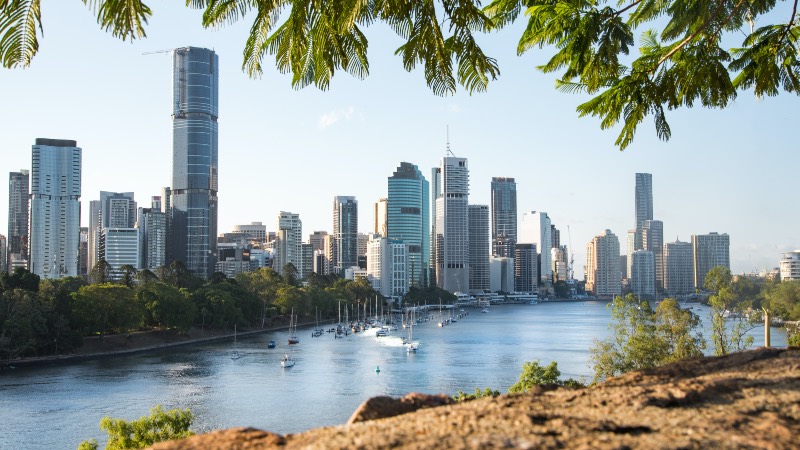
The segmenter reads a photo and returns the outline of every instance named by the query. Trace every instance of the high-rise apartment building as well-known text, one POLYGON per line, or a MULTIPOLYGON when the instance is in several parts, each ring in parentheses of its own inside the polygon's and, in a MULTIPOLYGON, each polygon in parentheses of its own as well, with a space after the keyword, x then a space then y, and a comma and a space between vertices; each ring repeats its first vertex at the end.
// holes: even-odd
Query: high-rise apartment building
POLYGON ((383 237, 388 237, 388 198, 380 198, 374 205, 374 216, 373 233, 379 234, 383 237))
POLYGON ((469 289, 472 293, 490 289, 490 244, 489 223, 490 221, 488 205, 468 205, 469 237, 469 267, 470 271, 469 280, 469 289))
POLYGON ((638 250, 633 253, 633 260, 631 277, 629 279, 631 291, 639 298, 652 298, 655 294, 655 256, 652 251, 644 250, 638 250))
POLYGON ((591 292, 595 295, 605 297, 612 297, 621 294, 621 271, 619 266, 620 260, 619 239, 609 230, 605 230, 605 232, 595 237, 587 245, 586 252, 587 258, 585 269, 586 290, 591 292))
POLYGON ((369 236, 367 255, 367 276, 374 289, 381 293, 385 297, 402 297, 409 289, 409 269, 408 244, 399 239, 382 237, 378 232, 369 236))
POLYGON ((535 243, 540 254, 539 259, 539 274, 540 282, 546 286, 551 286, 552 278, 552 263, 551 259, 552 237, 551 233, 552 231, 550 218, 546 212, 531 211, 523 213, 522 223, 519 235, 519 242, 524 243, 535 243))
POLYGON ((242 236, 250 240, 258 241, 262 243, 266 241, 267 234, 265 225, 261 222, 252 222, 249 224, 234 225, 231 234, 242 236))
POLYGON ((28 170, 21 170, 18 172, 10 172, 9 177, 8 232, 8 251, 3 261, 8 264, 7 270, 13 271, 11 260, 15 260, 18 267, 23 264, 27 265, 28 257, 29 205, 29 187, 30 175, 28 170))
POLYGON ((0 234, 0 272, 8 272, 8 250, 7 239, 4 235, 0 234))
MULTIPOLYGON (((653 220, 653 205, 652 182, 652 174, 648 173, 635 173, 635 222, 637 230, 641 230, 645 220, 653 220)), ((640 249, 637 246, 636 250, 640 249)))
POLYGON ((142 267, 141 261, 140 240, 139 229, 130 227, 132 228, 102 228, 99 245, 100 253, 110 268, 110 274, 112 279, 117 280, 121 279, 124 273, 123 266, 130 266, 137 270, 142 267))
POLYGON ((468 215, 469 175, 467 159, 453 156, 442 157, 440 167, 432 169, 432 182, 431 191, 434 207, 432 238, 432 267, 435 274, 437 286, 450 292, 467 292, 469 288, 469 234, 468 215))
POLYGON ((278 216, 278 223, 273 258, 273 269, 280 274, 284 275, 284 266, 290 263, 294 265, 299 274, 302 269, 302 223, 298 214, 281 211, 278 216))
POLYGON ((356 198, 352 196, 335 196, 333 204, 333 257, 332 264, 336 273, 343 274, 344 270, 351 267, 358 266, 358 204, 356 198))
POLYGON ((107 259, 105 254, 100 249, 102 236, 105 229, 110 228, 119 229, 124 228, 128 229, 134 228, 137 220, 137 204, 134 199, 134 192, 116 192, 100 191, 100 200, 90 201, 90 209, 88 243, 88 262, 87 269, 90 273, 100 259, 107 259))
POLYGON ((721 266, 730 269, 729 245, 730 243, 728 233, 719 234, 714 232, 704 235, 692 235, 691 240, 693 248, 694 282, 695 288, 702 289, 704 285, 705 276, 711 269, 717 266, 721 266))
POLYGON ((795 251, 783 253, 779 265, 780 281, 793 281, 800 280, 800 250, 795 250, 795 251))
POLYGON ((141 246, 141 268, 146 269, 153 270, 166 264, 167 233, 166 214, 162 211, 161 196, 153 196, 151 200, 151 208, 142 208, 140 211, 137 226, 140 232, 141 246))
POLYGON ((84 276, 88 274, 88 241, 89 231, 88 227, 80 227, 80 234, 78 258, 78 276, 84 276))
POLYGON ((536 244, 522 243, 516 245, 515 252, 515 290, 519 292, 533 293, 538 291, 539 278, 538 261, 538 254, 536 244))
POLYGON ((517 228, 518 224, 517 215, 517 195, 515 179, 504 177, 493 177, 491 181, 491 211, 492 255, 497 256, 511 257, 515 254, 514 247, 517 241, 517 228))
POLYGON ((429 183, 416 165, 406 162, 401 162, 392 175, 388 179, 387 214, 387 234, 389 238, 403 240, 408 246, 409 265, 408 270, 410 287, 428 287, 429 281, 431 253, 430 222, 430 191, 429 183))
POLYGON ((664 288, 668 296, 677 296, 690 294, 695 292, 694 285, 693 250, 692 243, 676 241, 663 244, 663 253, 662 253, 664 273, 664 288))
POLYGON ((663 258, 662 254, 664 241, 663 234, 663 222, 659 220, 645 220, 642 225, 642 249, 653 252, 655 264, 654 281, 656 289, 664 289, 663 276, 663 258))
POLYGON ((74 140, 62 140, 37 138, 32 148, 32 167, 31 176, 29 270, 42 278, 59 278, 67 276, 76 276, 78 272, 78 255, 80 244, 80 212, 82 151, 74 140))
POLYGON ((170 257, 181 262, 198 277, 207 278, 214 272, 217 257, 218 171, 218 57, 214 51, 202 48, 186 47, 173 50, 173 148, 172 183, 167 207, 170 213, 168 220, 170 257))

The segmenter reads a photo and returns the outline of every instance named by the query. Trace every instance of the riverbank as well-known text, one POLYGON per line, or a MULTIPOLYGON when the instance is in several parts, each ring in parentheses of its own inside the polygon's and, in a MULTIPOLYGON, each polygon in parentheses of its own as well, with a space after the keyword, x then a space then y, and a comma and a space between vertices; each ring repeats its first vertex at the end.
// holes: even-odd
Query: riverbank
MULTIPOLYGON (((142 353, 152 353, 177 347, 224 341, 231 341, 236 337, 238 338, 288 329, 288 319, 286 320, 274 320, 268 327, 238 331, 217 329, 212 329, 205 327, 192 327, 188 332, 180 334, 158 330, 143 331, 124 334, 84 337, 82 346, 70 354, 62 355, 51 355, 40 357, 26 357, 0 361, 0 370, 35 366, 65 364, 90 360, 116 357, 142 353)), ((298 325, 301 327, 312 326, 313 322, 308 322, 298 325)))

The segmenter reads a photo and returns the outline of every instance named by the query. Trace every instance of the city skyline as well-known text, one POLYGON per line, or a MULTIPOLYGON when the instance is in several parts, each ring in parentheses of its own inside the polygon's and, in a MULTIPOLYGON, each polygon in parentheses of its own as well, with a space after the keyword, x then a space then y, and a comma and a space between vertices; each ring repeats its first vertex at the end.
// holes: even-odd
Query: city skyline
MULTIPOLYGON (((698 108, 669 114, 674 137, 668 144, 657 141, 648 122, 643 124, 631 148, 621 153, 613 146, 616 130, 601 131, 596 119, 578 119, 575 109, 582 97, 556 93, 552 78, 532 70, 542 58, 534 52, 521 58, 514 55, 516 33, 513 29, 481 38, 501 63, 502 76, 483 94, 437 98, 426 88, 421 69, 407 74, 393 53, 398 39, 382 27, 369 27, 371 74, 364 82, 338 73, 329 92, 291 89, 290 79, 268 65, 262 80, 250 80, 240 71, 241 51, 248 28, 242 24, 214 32, 201 29, 198 13, 179 5, 155 5, 147 39, 126 44, 101 31, 83 4, 44 4, 47 34, 30 69, 0 71, 0 94, 16 107, 2 112, 2 122, 10 125, 2 143, 5 173, 30 168, 30 144, 37 138, 78 140, 85 154, 81 225, 88 225, 88 201, 103 191, 134 192, 141 203, 170 184, 171 147, 170 98, 170 58, 163 54, 141 56, 142 52, 189 46, 213 48, 220 57, 219 234, 231 230, 233 225, 261 221, 271 226, 280 210, 297 212, 308 230, 330 230, 330 197, 347 193, 368 206, 386 195, 385 179, 401 161, 408 161, 427 174, 444 154, 448 123, 452 152, 471 161, 470 204, 490 204, 491 177, 516 178, 519 210, 546 210, 574 255, 576 275, 581 278, 585 244, 608 227, 620 238, 632 227, 634 172, 653 173, 654 217, 664 222, 664 242, 689 241, 692 234, 727 233, 731 239, 731 267, 734 273, 777 267, 781 254, 800 247, 792 225, 800 218, 775 191, 780 179, 790 179, 798 157, 792 153, 792 114, 798 98, 787 96, 759 100, 743 94, 729 109, 715 112, 698 108), (751 206, 750 219, 741 220, 741 208, 751 206)), ((360 232, 368 232, 372 220, 370 208, 360 208, 360 232)), ((0 218, 7 219, 7 191, 0 196, 0 218)), ((0 228, 5 235, 9 226, 3 221, 0 228)))

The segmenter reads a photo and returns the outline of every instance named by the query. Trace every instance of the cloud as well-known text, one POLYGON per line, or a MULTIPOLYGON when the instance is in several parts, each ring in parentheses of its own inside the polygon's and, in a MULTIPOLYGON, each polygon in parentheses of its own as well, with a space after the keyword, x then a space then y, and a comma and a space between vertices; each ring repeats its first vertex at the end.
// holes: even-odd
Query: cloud
POLYGON ((343 109, 334 110, 322 115, 318 122, 318 128, 322 130, 328 128, 332 126, 341 120, 349 121, 355 112, 355 108, 351 105, 349 108, 343 109))

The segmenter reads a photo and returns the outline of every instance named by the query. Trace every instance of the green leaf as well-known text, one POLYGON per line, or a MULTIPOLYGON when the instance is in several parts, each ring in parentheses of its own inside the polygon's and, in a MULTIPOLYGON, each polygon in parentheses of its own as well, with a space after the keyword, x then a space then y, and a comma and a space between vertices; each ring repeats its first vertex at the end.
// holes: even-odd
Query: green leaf
POLYGON ((41 23, 40 0, 0 0, 0 57, 4 68, 25 67, 30 65, 31 60, 36 54, 39 48, 38 33, 43 33, 41 23))

